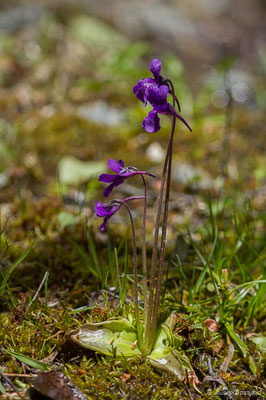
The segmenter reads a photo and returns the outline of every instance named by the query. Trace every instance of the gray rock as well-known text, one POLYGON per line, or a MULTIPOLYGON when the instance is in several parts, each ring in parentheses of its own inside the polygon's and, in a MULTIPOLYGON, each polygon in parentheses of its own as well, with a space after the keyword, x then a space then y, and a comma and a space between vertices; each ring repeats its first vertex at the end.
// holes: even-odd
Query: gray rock
POLYGON ((194 190, 198 190, 202 189, 204 190, 213 188, 215 184, 214 180, 211 177, 208 172, 199 167, 194 166, 191 164, 183 162, 185 163, 174 163, 172 171, 172 178, 174 182, 184 185, 188 186, 194 190))
POLYGON ((78 109, 78 115, 90 121, 101 124, 105 125, 114 126, 119 125, 124 122, 124 113, 120 110, 108 105, 105 101, 97 101, 90 104, 80 106, 78 109))

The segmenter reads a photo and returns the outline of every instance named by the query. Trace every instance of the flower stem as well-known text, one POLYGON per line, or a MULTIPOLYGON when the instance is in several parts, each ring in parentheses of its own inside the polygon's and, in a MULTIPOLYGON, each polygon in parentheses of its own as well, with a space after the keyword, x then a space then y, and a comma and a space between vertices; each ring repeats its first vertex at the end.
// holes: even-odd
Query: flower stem
POLYGON ((154 331, 155 333, 158 314, 160 298, 162 282, 162 278, 163 270, 165 255, 166 237, 169 205, 170 191, 171 178, 172 162, 172 156, 173 142, 176 120, 174 116, 172 119, 172 124, 171 135, 169 145, 169 149, 170 149, 169 153, 168 164, 167 179, 165 199, 163 220, 162 227, 162 232, 160 252, 159 261, 158 274, 158 278, 155 297, 154 306, 152 325, 152 331, 154 331))
POLYGON ((157 262, 157 253, 159 232, 163 200, 165 182, 167 170, 169 154, 170 154, 170 141, 169 143, 166 156, 164 164, 159 195, 157 209, 157 213, 155 227, 154 238, 151 265, 150 282, 149 293, 148 312, 146 329, 144 345, 146 350, 148 354, 151 350, 155 333, 152 329, 152 316, 154 301, 154 296, 155 282, 157 262))
MULTIPOLYGON (((145 344, 145 350, 150 353, 153 343, 156 327, 158 314, 159 304, 162 282, 163 265, 164 263, 166 238, 168 214, 169 201, 171 177, 172 154, 173 146, 173 142, 176 120, 173 116, 172 122, 170 138, 164 163, 162 177, 157 209, 157 213, 154 237, 153 251, 152 256, 151 266, 150 289, 146 332, 144 344, 145 344), (160 251, 158 273, 158 278, 156 287, 156 291, 154 294, 155 286, 155 279, 157 267, 157 250, 161 216, 166 176, 167 176, 167 180, 165 198, 164 213, 162 225, 162 233, 160 251)), ((173 107, 175 108, 176 101, 179 109, 180 107, 179 103, 175 95, 173 83, 169 79, 168 82, 171 88, 171 92, 173 99, 173 107)))
POLYGON ((144 189, 144 205, 143 214, 142 235, 142 255, 143 275, 143 286, 144 306, 144 316, 145 326, 146 328, 147 320, 147 264, 146 243, 146 222, 147 202, 147 188, 145 179, 143 175, 141 175, 142 181, 143 179, 144 189))
MULTIPOLYGON (((121 201, 122 200, 115 200, 116 202, 121 204, 124 205, 128 212, 131 224, 132 232, 133 255, 133 268, 134 288, 134 295, 135 311, 137 328, 138 335, 140 332, 140 324, 139 314, 138 293, 138 284, 137 279, 138 281, 137 268, 137 255, 136 238, 135 229, 132 214, 129 207, 128 206, 125 202, 125 200, 121 201)), ((133 198, 139 198, 143 199, 143 196, 136 196, 133 198)))

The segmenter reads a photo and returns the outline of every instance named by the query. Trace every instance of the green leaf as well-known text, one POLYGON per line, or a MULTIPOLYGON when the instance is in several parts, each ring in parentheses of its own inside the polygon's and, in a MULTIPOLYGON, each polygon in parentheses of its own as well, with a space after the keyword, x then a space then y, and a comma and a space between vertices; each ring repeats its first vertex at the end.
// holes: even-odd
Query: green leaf
POLYGON ((70 339, 82 346, 106 355, 111 356, 115 353, 119 357, 123 356, 127 357, 135 355, 140 355, 140 351, 137 345, 137 333, 135 328, 126 320, 122 319, 112 320, 99 323, 89 323, 81 326, 70 334, 70 339))
POLYGON ((172 346, 173 344, 173 334, 171 329, 167 323, 163 323, 161 326, 163 330, 166 335, 169 345, 172 346))
POLYGON ((79 219, 79 217, 73 215, 73 214, 66 212, 63 211, 59 213, 57 217, 61 228, 63 229, 68 226, 71 225, 75 224, 79 219))
POLYGON ((255 376, 257 373, 257 368, 255 363, 252 357, 251 356, 250 354, 249 357, 249 365, 250 369, 255 376))
POLYGON ((182 381, 185 377, 185 371, 182 364, 178 359, 173 352, 171 348, 167 347, 165 347, 165 351, 159 356, 157 352, 156 356, 153 352, 147 357, 151 362, 152 366, 161 370, 172 373, 177 376, 178 379, 182 381))
POLYGON ((117 31, 108 25, 102 22, 97 19, 87 16, 82 15, 76 17, 71 21, 70 28, 72 33, 80 40, 87 45, 92 45, 97 47, 98 49, 107 50, 109 51, 115 47, 127 44, 127 41, 125 37, 117 31))
POLYGON ((249 354, 248 349, 244 342, 242 341, 238 335, 234 330, 230 324, 226 322, 225 325, 224 323, 226 329, 228 333, 231 338, 239 348, 241 351, 244 357, 245 357, 249 354))
POLYGON ((5 394, 5 390, 1 382, 0 383, 0 393, 5 394))
POLYGON ((188 358, 183 351, 178 351, 174 349, 173 348, 173 353, 179 360, 182 363, 183 367, 189 371, 193 371, 193 369, 188 358))
MULTIPOLYGON (((185 371, 183 367, 182 363, 175 355, 172 349, 168 344, 169 339, 168 337, 169 335, 173 336, 172 332, 176 322, 176 318, 175 314, 171 314, 163 325, 164 326, 159 328, 156 340, 151 353, 147 358, 150 360, 153 366, 164 371, 172 373, 177 376, 179 380, 183 380, 185 377, 185 371)), ((171 338, 169 342, 174 342, 171 338)))
POLYGON ((103 173, 106 169, 105 163, 96 161, 94 162, 83 162, 71 156, 64 156, 59 162, 58 168, 59 172, 59 180, 61 184, 72 185, 78 185, 82 183, 86 182, 97 177, 99 174, 103 173))
POLYGON ((45 371, 49 371, 49 365, 31 358, 22 354, 5 349, 3 350, 10 355, 15 357, 16 358, 20 361, 34 368, 45 371))
POLYGON ((251 340, 255 343, 257 344, 261 351, 266 352, 266 336, 262 335, 255 335, 255 334, 251 336, 250 335, 249 340, 251 340))

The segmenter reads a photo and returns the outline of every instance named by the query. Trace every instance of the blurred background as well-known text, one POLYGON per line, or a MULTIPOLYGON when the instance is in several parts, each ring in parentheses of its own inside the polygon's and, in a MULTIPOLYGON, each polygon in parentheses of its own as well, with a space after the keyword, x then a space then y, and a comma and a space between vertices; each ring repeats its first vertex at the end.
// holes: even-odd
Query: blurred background
MULTIPOLYGON (((148 111, 133 95, 132 88, 139 79, 150 76, 148 66, 152 58, 162 59, 162 74, 173 80, 182 109, 182 115, 194 129, 191 134, 179 123, 175 143, 171 224, 176 231, 189 223, 192 230, 205 222, 206 204, 200 200, 209 195, 220 200, 221 193, 237 202, 251 200, 254 210, 262 210, 265 194, 265 88, 266 54, 265 31, 266 3, 262 0, 179 0, 100 0, 0 0, 0 199, 3 215, 11 221, 11 236, 15 242, 34 236, 56 239, 57 231, 78 222, 81 214, 92 217, 95 198, 102 200, 102 184, 97 182, 97 175, 107 170, 107 158, 124 159, 126 164, 149 170, 159 176, 171 123, 167 117, 162 117, 162 130, 155 135, 142 132, 141 123, 148 111)), ((121 186, 123 196, 136 192, 131 183, 121 186)), ((151 206, 158 193, 158 183, 151 182, 151 206)))

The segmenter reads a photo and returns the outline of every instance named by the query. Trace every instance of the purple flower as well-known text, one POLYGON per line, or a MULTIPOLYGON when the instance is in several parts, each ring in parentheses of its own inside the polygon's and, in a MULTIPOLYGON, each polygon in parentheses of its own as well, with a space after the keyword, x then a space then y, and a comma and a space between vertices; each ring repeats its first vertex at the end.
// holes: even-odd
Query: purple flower
POLYGON ((106 226, 109 219, 112 215, 118 211, 122 204, 123 203, 116 203, 113 201, 110 202, 105 204, 101 203, 102 202, 95 201, 96 206, 95 207, 95 211, 97 216, 100 217, 104 217, 103 223, 101 224, 100 229, 102 231, 106 232, 106 226))
POLYGON ((148 132, 154 133, 160 130, 160 119, 157 113, 162 114, 170 115, 174 116, 183 122, 191 132, 191 129, 187 122, 178 114, 176 112, 174 109, 169 103, 165 103, 165 104, 154 107, 152 111, 150 111, 146 118, 143 120, 142 124, 142 128, 148 132))
POLYGON ((131 200, 140 199, 144 199, 144 196, 133 196, 122 200, 113 200, 109 202, 104 204, 100 202, 96 201, 95 202, 95 211, 97 216, 100 217, 104 217, 103 223, 101 224, 100 229, 102 231, 106 232, 106 226, 109 219, 112 215, 116 213, 123 204, 131 200))
POLYGON ((146 106, 148 100, 152 106, 163 104, 167 101, 167 97, 169 93, 169 89, 167 85, 159 85, 160 79, 161 61, 157 59, 153 59, 150 64, 150 71, 154 74, 154 79, 150 78, 146 78, 139 81, 133 88, 133 92, 140 101, 142 101, 144 106, 146 106))
POLYGON ((131 166, 127 167, 124 167, 124 163, 121 159, 116 162, 113 158, 108 160, 108 165, 111 170, 117 173, 115 174, 117 175, 111 174, 101 174, 98 179, 98 181, 107 183, 111 183, 105 189, 103 193, 104 197, 108 197, 112 191, 114 187, 116 187, 121 184, 127 179, 132 177, 136 175, 149 175, 154 177, 153 175, 147 172, 138 170, 137 168, 131 166))
POLYGON ((134 86, 133 91, 137 98, 142 102, 145 107, 148 101, 152 105, 153 109, 143 121, 142 126, 147 132, 156 133, 160 128, 160 119, 158 114, 163 114, 170 115, 174 116, 183 122, 188 128, 191 132, 191 129, 187 123, 180 115, 176 113, 175 109, 167 102, 167 98, 169 93, 173 95, 179 106, 178 101, 172 90, 170 92, 168 85, 163 84, 169 82, 160 75, 161 69, 161 60, 155 59, 151 61, 149 68, 155 78, 146 78, 141 80, 134 86))

